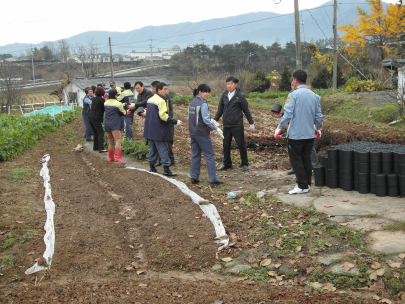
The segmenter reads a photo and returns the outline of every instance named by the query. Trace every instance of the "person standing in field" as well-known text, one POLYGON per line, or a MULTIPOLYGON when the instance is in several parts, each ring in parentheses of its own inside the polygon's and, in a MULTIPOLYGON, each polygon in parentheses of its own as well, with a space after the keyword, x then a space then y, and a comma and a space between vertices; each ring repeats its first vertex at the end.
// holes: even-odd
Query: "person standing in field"
POLYGON ((89 120, 89 114, 92 102, 93 92, 92 88, 87 87, 89 88, 85 88, 85 91, 86 95, 83 100, 82 118, 85 126, 85 133, 84 137, 86 141, 91 141, 93 140, 91 136, 93 135, 92 129, 89 120))
POLYGON ((222 95, 220 99, 217 112, 214 118, 216 123, 223 115, 223 133, 224 137, 223 142, 223 153, 224 157, 222 166, 218 168, 218 172, 232 168, 231 151, 232 136, 234 138, 240 152, 242 171, 245 172, 249 170, 248 165, 248 161, 247 150, 245 145, 244 134, 243 115, 244 113, 250 125, 250 130, 253 134, 255 130, 254 121, 248 107, 248 103, 244 95, 237 87, 239 82, 237 78, 231 76, 226 79, 227 90, 222 95))
POLYGON ((313 144, 316 134, 319 139, 321 135, 320 128, 322 127, 323 117, 321 110, 320 97, 306 87, 307 73, 302 70, 298 70, 293 73, 292 87, 293 91, 288 96, 286 103, 284 107, 285 111, 273 136, 277 139, 282 129, 286 124, 290 124, 287 131, 288 147, 288 151, 291 165, 297 180, 297 184, 293 190, 289 191, 289 194, 299 194, 306 193, 310 190, 312 173, 311 155, 313 148, 313 144))
POLYGON ((104 121, 105 129, 109 142, 108 151, 109 161, 116 161, 125 164, 125 163, 122 159, 121 138, 121 134, 120 130, 121 126, 121 117, 126 115, 126 112, 123 107, 123 104, 117 100, 118 94, 117 90, 113 89, 110 89, 108 94, 110 98, 104 103, 105 115, 105 123, 104 121), (114 153, 114 140, 115 142, 115 156, 114 153))
POLYGON ((125 89, 117 99, 119 101, 124 104, 123 105, 125 111, 126 110, 127 111, 127 115, 123 117, 121 117, 121 126, 125 124, 125 136, 130 139, 134 141, 134 137, 132 129, 134 113, 132 111, 128 111, 128 107, 130 104, 134 102, 134 94, 132 90, 131 91, 131 86, 129 82, 125 82, 124 85, 124 89, 125 89))
POLYGON ((104 89, 100 86, 95 89, 95 96, 92 100, 92 105, 89 114, 89 121, 94 135, 93 148, 94 151, 98 150, 99 153, 108 152, 104 148, 104 130, 102 125, 104 118, 104 111, 105 113, 104 106, 105 100, 103 97, 105 93, 104 89))
POLYGON ((203 153, 206 162, 209 180, 211 186, 216 186, 224 183, 218 179, 216 175, 215 160, 215 155, 210 135, 211 130, 216 131, 222 138, 223 136, 222 130, 217 127, 211 120, 208 106, 206 101, 212 89, 207 84, 200 84, 197 89, 194 90, 193 95, 195 96, 194 100, 190 103, 188 110, 189 120, 189 129, 191 144, 191 167, 190 169, 191 183, 196 184, 200 182, 199 178, 201 165, 201 153, 203 153))

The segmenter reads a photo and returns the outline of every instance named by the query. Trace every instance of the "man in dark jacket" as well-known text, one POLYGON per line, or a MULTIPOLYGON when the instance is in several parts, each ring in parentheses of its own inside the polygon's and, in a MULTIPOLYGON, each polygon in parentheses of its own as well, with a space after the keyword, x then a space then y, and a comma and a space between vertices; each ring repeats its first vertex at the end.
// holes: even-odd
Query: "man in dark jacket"
POLYGON ((235 140, 240 152, 242 171, 244 172, 248 171, 248 160, 244 137, 243 113, 244 113, 250 125, 250 131, 253 133, 255 129, 254 122, 249 109, 247 101, 244 95, 237 87, 238 79, 232 76, 231 76, 226 79, 227 89, 222 95, 219 103, 217 112, 214 118, 217 122, 223 114, 223 133, 224 137, 223 142, 223 152, 224 156, 223 165, 217 170, 220 171, 226 170, 232 167, 231 152, 231 148, 232 136, 235 140))
POLYGON ((153 93, 145 88, 142 82, 141 81, 137 81, 136 83, 135 81, 134 87, 138 94, 137 98, 137 102, 135 104, 135 111, 140 107, 146 108, 148 99, 152 97, 153 95, 153 93))
POLYGON ((166 83, 159 83, 156 87, 156 94, 147 101, 147 111, 145 117, 144 133, 143 137, 149 140, 150 146, 150 150, 148 156, 148 161, 150 165, 150 172, 158 172, 155 166, 158 155, 160 157, 164 170, 164 175, 169 176, 176 176, 177 174, 171 172, 170 168, 170 159, 168 154, 171 135, 170 124, 184 125, 181 121, 173 118, 168 115, 167 100, 167 95, 168 89, 166 83))
POLYGON ((124 110, 127 111, 127 115, 122 117, 121 118, 121 122, 123 126, 125 123, 125 131, 126 137, 134 141, 134 137, 132 129, 134 112, 130 111, 128 111, 128 105, 134 102, 134 94, 132 90, 130 88, 131 86, 129 82, 125 82, 124 85, 124 89, 125 89, 117 99, 119 101, 124 104, 124 110))

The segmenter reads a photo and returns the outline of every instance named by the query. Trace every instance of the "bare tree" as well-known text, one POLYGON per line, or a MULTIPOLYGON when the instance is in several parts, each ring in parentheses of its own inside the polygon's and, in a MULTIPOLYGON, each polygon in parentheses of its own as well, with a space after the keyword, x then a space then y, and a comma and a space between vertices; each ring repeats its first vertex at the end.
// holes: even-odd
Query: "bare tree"
POLYGON ((98 45, 91 39, 86 46, 79 44, 77 44, 74 50, 74 53, 82 67, 82 72, 84 76, 89 77, 95 77, 98 73, 99 63, 100 59, 98 57, 98 45))
POLYGON ((13 105, 18 105, 22 104, 23 100, 23 94, 22 85, 26 70, 22 65, 13 64, 9 63, 0 63, 0 99, 1 113, 6 113, 9 107, 13 105))
POLYGON ((70 54, 69 47, 70 49, 68 42, 67 44, 66 40, 62 39, 63 40, 58 41, 59 45, 59 49, 62 63, 66 63, 68 61, 68 57, 70 54))

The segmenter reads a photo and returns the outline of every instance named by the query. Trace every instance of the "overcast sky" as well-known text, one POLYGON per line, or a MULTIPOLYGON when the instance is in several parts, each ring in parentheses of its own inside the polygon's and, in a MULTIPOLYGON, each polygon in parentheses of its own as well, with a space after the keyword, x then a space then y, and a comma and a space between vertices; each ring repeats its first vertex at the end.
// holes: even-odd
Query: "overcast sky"
MULTIPOLYGON (((61 3, 54 0, 25 1, 19 6, 16 2, 13 6, 17 5, 15 13, 3 13, 0 23, 3 29, 0 40, 0 46, 15 43, 39 43, 45 41, 53 41, 73 36, 86 31, 115 31, 124 32, 150 25, 156 25, 175 24, 188 21, 197 22, 214 18, 220 18, 254 12, 265 11, 283 14, 294 12, 294 0, 253 0, 243 1, 205 0, 201 1, 179 0, 130 1, 126 0, 115 1, 107 0, 90 1, 86 0, 71 0, 61 3)), ((299 0, 300 9, 312 8, 324 4, 328 0, 299 0)), ((389 3, 397 3, 397 0, 383 0, 389 3)), ((365 0, 353 0, 354 3, 360 3, 365 0)))

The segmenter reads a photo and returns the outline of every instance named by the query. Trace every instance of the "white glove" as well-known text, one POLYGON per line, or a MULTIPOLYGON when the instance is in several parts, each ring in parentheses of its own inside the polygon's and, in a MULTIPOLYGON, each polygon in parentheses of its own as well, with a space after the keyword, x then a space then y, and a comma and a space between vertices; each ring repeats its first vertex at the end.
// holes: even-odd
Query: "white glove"
POLYGON ((180 126, 184 126, 184 123, 182 121, 178 120, 177 121, 177 125, 180 126))
POLYGON ((274 134, 274 138, 277 139, 278 139, 278 137, 282 130, 278 128, 277 127, 274 134))
POLYGON ((223 131, 219 128, 218 127, 215 131, 217 132, 222 139, 224 138, 223 133, 223 131))
POLYGON ((132 103, 128 104, 128 109, 133 110, 135 107, 135 103, 132 103))
POLYGON ((211 121, 215 126, 219 127, 219 123, 213 119, 211 119, 211 121))
POLYGON ((253 133, 254 133, 255 129, 255 128, 254 124, 250 124, 250 132, 253 133))

